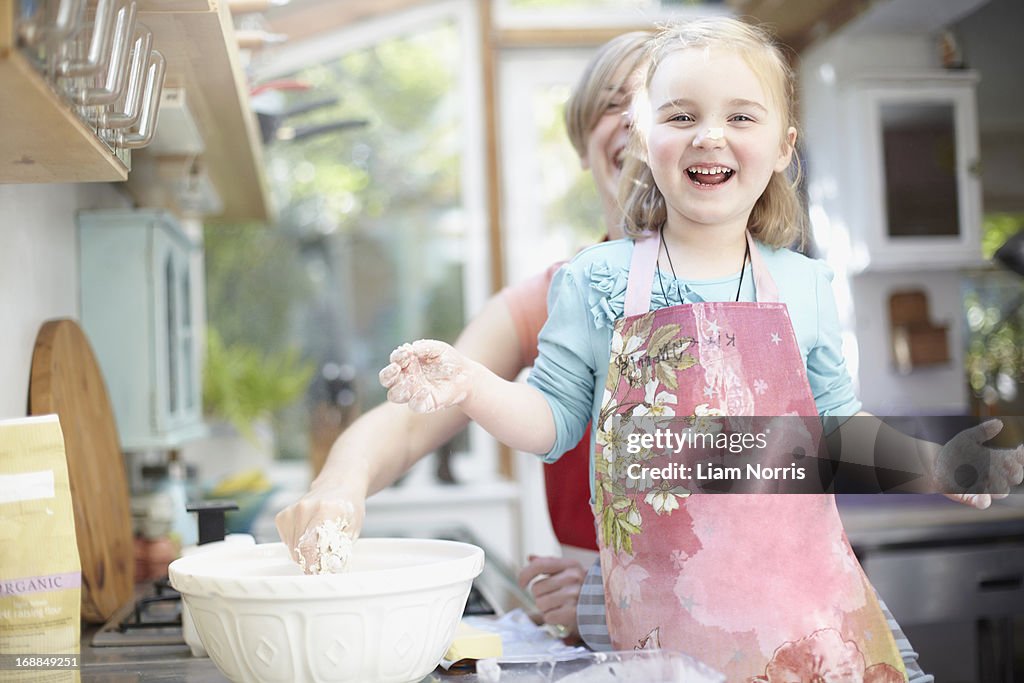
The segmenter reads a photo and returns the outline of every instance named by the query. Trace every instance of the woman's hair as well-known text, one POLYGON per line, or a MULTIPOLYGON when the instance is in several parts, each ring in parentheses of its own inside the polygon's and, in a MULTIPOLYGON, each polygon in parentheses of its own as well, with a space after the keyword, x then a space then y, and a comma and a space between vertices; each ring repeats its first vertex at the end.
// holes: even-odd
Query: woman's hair
MULTIPOLYGON (((734 19, 717 17, 690 21, 662 28, 649 42, 647 63, 642 72, 643 79, 633 101, 637 110, 630 136, 631 153, 626 155, 618 199, 623 208, 625 233, 636 238, 649 231, 660 230, 667 218, 666 202, 654 179, 646 160, 646 137, 650 124, 648 90, 652 78, 660 64, 672 53, 689 48, 723 48, 738 53, 759 79, 773 105, 782 112, 782 134, 790 127, 796 128, 794 75, 781 49, 766 30, 734 19)), ((801 173, 799 158, 794 151, 793 175, 790 179, 785 172, 773 174, 765 190, 754 206, 748 220, 748 230, 763 243, 776 247, 791 245, 803 235, 804 213, 797 189, 801 173)))
POLYGON ((651 34, 643 31, 634 31, 617 36, 601 46, 589 62, 566 103, 564 115, 568 136, 578 155, 584 157, 591 132, 630 76, 640 67, 651 34))

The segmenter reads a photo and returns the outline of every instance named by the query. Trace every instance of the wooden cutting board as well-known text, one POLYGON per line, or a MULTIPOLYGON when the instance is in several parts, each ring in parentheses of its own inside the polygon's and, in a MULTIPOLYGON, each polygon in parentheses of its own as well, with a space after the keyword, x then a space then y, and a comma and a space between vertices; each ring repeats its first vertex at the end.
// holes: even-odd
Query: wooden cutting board
POLYGON ((64 437, 78 544, 82 567, 82 619, 95 623, 103 623, 133 595, 134 565, 129 490, 113 412, 103 378, 86 336, 76 322, 68 319, 46 321, 41 328, 35 342, 30 379, 29 410, 31 415, 56 413, 59 417, 64 437))

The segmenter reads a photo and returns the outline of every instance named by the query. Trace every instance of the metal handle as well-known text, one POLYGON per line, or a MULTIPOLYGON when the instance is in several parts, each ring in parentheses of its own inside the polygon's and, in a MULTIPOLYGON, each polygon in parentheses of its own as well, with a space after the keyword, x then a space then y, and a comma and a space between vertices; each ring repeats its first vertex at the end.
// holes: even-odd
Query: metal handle
MULTIPOLYGON (((56 75, 63 77, 75 77, 91 75, 99 69, 110 48, 111 36, 111 31, 114 15, 114 0, 99 0, 94 21, 92 23, 92 31, 87 56, 81 60, 77 54, 70 55, 59 63, 56 75)), ((79 30, 88 28, 88 23, 79 30)), ((72 41, 71 47, 78 41, 72 41)))
POLYGON ((1024 577, 1020 574, 1011 574, 1013 575, 998 576, 980 580, 978 584, 979 591, 1019 591, 1024 583, 1024 577))
POLYGON ((63 37, 70 34, 81 20, 82 15, 85 5, 84 0, 61 0, 57 9, 56 17, 56 21, 51 30, 54 37, 63 37))
POLYGON ((107 74, 101 86, 86 88, 78 92, 76 98, 77 103, 84 105, 106 105, 114 102, 122 95, 126 79, 126 63, 128 51, 134 29, 136 13, 136 5, 133 1, 118 11, 110 57, 107 63, 107 74))
POLYGON ((51 47, 55 47, 78 28, 82 21, 85 5, 84 0, 62 0, 56 5, 52 2, 40 2, 35 11, 30 17, 20 21, 17 29, 20 42, 27 47, 33 47, 47 41, 51 42, 51 47))
POLYGON ((156 127, 160 100, 166 68, 166 60, 160 52, 153 50, 150 57, 144 94, 145 104, 138 126, 137 132, 131 133, 125 133, 123 129, 116 132, 115 140, 117 145, 129 149, 140 148, 149 144, 152 140, 156 127))
POLYGON ((140 23, 133 49, 126 91, 124 96, 114 108, 106 108, 100 111, 96 119, 97 126, 104 129, 117 128, 129 128, 138 122, 142 109, 142 97, 147 75, 147 67, 152 45, 152 32, 146 29, 140 23))

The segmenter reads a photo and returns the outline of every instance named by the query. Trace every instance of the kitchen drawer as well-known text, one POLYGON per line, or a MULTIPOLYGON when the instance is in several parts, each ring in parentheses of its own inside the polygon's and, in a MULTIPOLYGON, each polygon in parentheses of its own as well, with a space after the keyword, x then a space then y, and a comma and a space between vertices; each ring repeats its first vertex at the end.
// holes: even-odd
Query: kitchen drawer
POLYGON ((1024 544, 1009 543, 920 549, 880 550, 862 556, 862 565, 878 593, 883 598, 901 626, 930 623, 1005 617, 1024 614, 1024 544))

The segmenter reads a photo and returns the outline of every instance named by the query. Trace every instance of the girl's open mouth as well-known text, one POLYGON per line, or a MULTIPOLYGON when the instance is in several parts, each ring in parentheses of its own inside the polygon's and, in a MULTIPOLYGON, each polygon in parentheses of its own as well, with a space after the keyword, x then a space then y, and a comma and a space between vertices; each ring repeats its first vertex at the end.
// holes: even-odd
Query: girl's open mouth
POLYGON ((723 166, 705 167, 695 167, 687 168, 687 173, 691 181, 696 185, 702 187, 707 187, 720 185, 728 181, 735 172, 731 169, 723 166))

